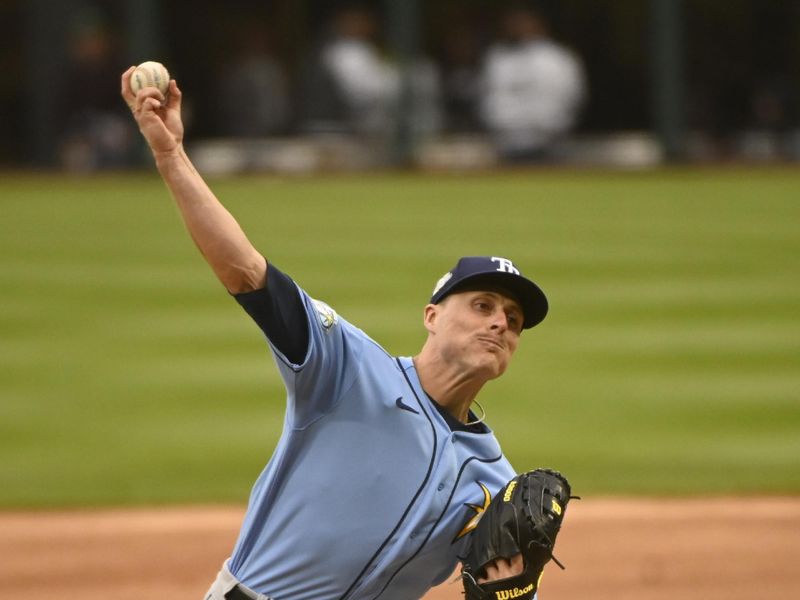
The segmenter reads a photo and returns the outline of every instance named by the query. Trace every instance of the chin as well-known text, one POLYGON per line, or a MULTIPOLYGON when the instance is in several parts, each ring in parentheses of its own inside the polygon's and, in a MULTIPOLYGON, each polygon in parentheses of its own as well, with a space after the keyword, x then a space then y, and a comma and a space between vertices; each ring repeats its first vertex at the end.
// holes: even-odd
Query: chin
POLYGON ((496 379, 505 373, 508 365, 508 361, 498 361, 496 357, 491 357, 478 368, 486 374, 486 380, 496 379))
POLYGON ((507 368, 507 365, 503 365, 502 367, 496 369, 494 374, 491 378, 491 379, 495 379, 499 377, 505 373, 507 368))

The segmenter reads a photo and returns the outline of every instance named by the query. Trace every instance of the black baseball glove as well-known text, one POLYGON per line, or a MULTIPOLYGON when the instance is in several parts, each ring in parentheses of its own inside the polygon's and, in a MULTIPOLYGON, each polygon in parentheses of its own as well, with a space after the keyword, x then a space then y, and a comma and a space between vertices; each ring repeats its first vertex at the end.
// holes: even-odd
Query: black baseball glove
POLYGON ((556 471, 548 469, 537 469, 515 477, 495 495, 472 534, 468 554, 462 561, 462 576, 466 600, 479 600, 505 598, 520 600, 531 600, 536 593, 544 566, 552 557, 563 570, 563 566, 554 558, 552 552, 569 501, 572 497, 570 485, 565 477, 556 471), (524 571, 516 576, 490 582, 478 583, 478 579, 485 576, 485 566, 496 559, 510 559, 519 553, 523 556, 524 571))

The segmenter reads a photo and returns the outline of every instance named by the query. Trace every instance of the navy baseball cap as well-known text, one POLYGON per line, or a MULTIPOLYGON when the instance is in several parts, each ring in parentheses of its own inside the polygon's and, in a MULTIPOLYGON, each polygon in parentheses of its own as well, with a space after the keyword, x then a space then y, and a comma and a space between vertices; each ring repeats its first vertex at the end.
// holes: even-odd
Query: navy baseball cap
POLYGON ((508 290, 520 304, 524 314, 523 329, 529 329, 540 323, 545 317, 548 311, 548 304, 545 294, 535 283, 522 275, 517 267, 508 258, 489 256, 474 256, 460 258, 455 267, 439 279, 433 291, 430 303, 437 304, 450 294, 474 284, 487 283, 508 290))

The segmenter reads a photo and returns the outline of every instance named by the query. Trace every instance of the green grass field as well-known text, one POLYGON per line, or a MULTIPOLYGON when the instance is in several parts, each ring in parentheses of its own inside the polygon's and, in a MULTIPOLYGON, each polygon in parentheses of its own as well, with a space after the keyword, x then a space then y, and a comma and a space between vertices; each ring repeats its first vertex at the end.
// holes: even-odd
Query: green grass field
MULTIPOLYGON (((412 355, 423 342, 422 309, 435 281, 462 254, 508 255, 548 292, 552 311, 542 326, 526 333, 508 375, 484 389, 482 401, 511 461, 520 470, 548 464, 565 470, 579 493, 703 494, 800 492, 800 170, 723 170, 667 170, 642 173, 565 171, 471 175, 367 175, 309 178, 249 177, 211 181, 213 187, 261 250, 315 296, 326 301, 395 354, 412 355)), ((283 388, 257 329, 213 277, 191 243, 160 179, 152 173, 84 178, 0 174, 0 507, 243 501, 277 440, 283 413, 283 388)))

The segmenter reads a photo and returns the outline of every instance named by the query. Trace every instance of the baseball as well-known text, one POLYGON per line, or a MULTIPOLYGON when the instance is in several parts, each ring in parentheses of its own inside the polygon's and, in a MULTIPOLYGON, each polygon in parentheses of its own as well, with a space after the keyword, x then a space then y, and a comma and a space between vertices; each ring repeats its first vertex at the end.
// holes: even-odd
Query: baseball
POLYGON ((170 77, 168 72, 164 65, 155 61, 147 61, 138 65, 131 75, 130 84, 131 89, 135 95, 140 90, 147 87, 156 87, 165 95, 168 88, 170 77))

